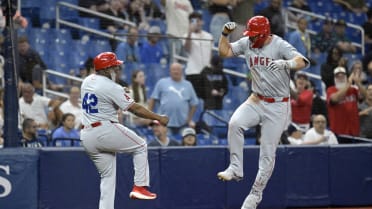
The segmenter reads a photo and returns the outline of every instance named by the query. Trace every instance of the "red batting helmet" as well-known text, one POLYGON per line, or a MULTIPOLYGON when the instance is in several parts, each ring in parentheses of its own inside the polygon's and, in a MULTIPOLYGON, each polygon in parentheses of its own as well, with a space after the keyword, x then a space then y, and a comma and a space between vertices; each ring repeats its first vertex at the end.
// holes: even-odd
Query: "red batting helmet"
POLYGON ((270 28, 270 23, 268 19, 266 17, 262 16, 254 16, 248 20, 246 26, 246 30, 243 34, 244 36, 255 37, 254 39, 250 39, 252 42, 252 47, 255 48, 261 48, 263 45, 265 41, 270 34, 271 33, 270 28))
POLYGON ((94 58, 94 67, 96 71, 104 69, 110 67, 118 66, 124 63, 123 61, 117 59, 115 53, 109 52, 104 52, 102 53, 101 53, 94 58))

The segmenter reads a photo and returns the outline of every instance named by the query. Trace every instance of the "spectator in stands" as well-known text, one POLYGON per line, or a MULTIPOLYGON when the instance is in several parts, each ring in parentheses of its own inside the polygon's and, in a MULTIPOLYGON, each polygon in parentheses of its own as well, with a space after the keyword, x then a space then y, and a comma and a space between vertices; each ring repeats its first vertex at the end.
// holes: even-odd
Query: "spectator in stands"
POLYGON ((170 67, 170 77, 163 78, 158 81, 155 86, 150 99, 149 100, 149 110, 154 110, 156 100, 160 104, 157 112, 161 114, 167 115, 169 118, 168 128, 169 128, 172 134, 180 134, 181 129, 188 126, 191 127, 195 127, 195 123, 192 119, 196 110, 198 103, 198 99, 196 95, 195 91, 191 83, 183 78, 183 72, 182 65, 178 63, 173 63, 170 67))
POLYGON ((131 27, 128 33, 127 42, 123 42, 118 45, 116 49, 116 54, 118 59, 125 60, 126 63, 140 63, 141 61, 140 56, 140 52, 139 47, 137 42, 138 38, 138 31, 136 27, 131 27))
POLYGON ((73 114, 75 118, 75 126, 74 124, 75 129, 79 130, 81 126, 82 113, 81 102, 79 101, 80 97, 80 91, 79 87, 71 87, 70 90, 69 99, 62 103, 60 107, 60 109, 64 114, 69 113, 73 114))
POLYGON ((160 27, 156 26, 151 26, 149 30, 148 29, 148 34, 147 41, 144 42, 141 47, 140 50, 141 59, 142 63, 146 64, 155 63, 161 63, 162 58, 165 58, 165 54, 162 46, 160 42, 159 43, 161 32, 160 27))
POLYGON ((255 4, 258 3, 262 2, 262 0, 236 0, 234 3, 234 0, 229 3, 232 5, 231 18, 232 21, 236 22, 236 28, 231 34, 230 41, 233 42, 240 39, 241 38, 243 33, 246 29, 246 24, 248 19, 249 20, 252 16, 253 18, 254 12, 255 4))
MULTIPOLYGON (((104 0, 79 0, 78 4, 80 7, 84 7, 89 9, 93 11, 100 12, 102 12, 108 9, 110 6, 108 2, 104 0)), ((79 11, 79 16, 82 17, 98 17, 96 16, 85 12, 79 11)))
POLYGON ((334 29, 335 34, 337 42, 337 45, 343 52, 348 53, 355 53, 356 51, 356 47, 353 45, 352 44, 350 40, 347 36, 345 32, 346 30, 346 23, 343 19, 339 19, 336 23, 334 29))
POLYGON ((285 11, 283 6, 282 5, 282 0, 270 0, 269 6, 259 12, 259 14, 268 18, 271 24, 270 23, 271 29, 271 33, 279 36, 283 38, 286 32, 285 11))
POLYGON ((230 7, 235 5, 236 4, 236 0, 230 1, 232 0, 208 0, 209 5, 208 7, 209 13, 210 13, 212 17, 209 26, 209 30, 213 37, 215 47, 216 46, 218 45, 219 37, 220 39, 221 30, 226 22, 230 22, 230 18, 231 16, 230 11, 230 7))
POLYGON ((150 124, 153 130, 154 136, 155 134, 155 139, 148 143, 148 146, 160 146, 164 147, 169 146, 180 146, 180 143, 177 141, 173 139, 170 139, 168 135, 168 130, 166 126, 162 125, 159 121, 155 120, 153 120, 150 124))
POLYGON ((359 106, 360 127, 361 130, 360 135, 361 137, 370 138, 371 140, 372 136, 372 84, 369 84, 367 88, 366 97, 366 98, 359 106))
POLYGON ((93 58, 92 57, 88 57, 85 61, 83 65, 81 66, 79 70, 79 74, 76 76, 81 78, 83 79, 94 72, 93 58))
MULTIPOLYGON (((301 13, 297 12, 288 10, 287 13, 290 26, 291 25, 296 26, 296 25, 300 19, 305 18, 306 20, 310 20, 311 19, 301 13)), ((293 0, 289 7, 291 7, 308 12, 311 12, 311 10, 306 1, 304 0, 293 0)))
MULTIPOLYGON (((161 4, 164 6, 167 26, 167 34, 171 37, 169 38, 170 50, 171 57, 172 59, 174 54, 180 55, 182 50, 182 40, 178 38, 185 36, 183 35, 189 32, 189 21, 188 17, 194 10, 189 0, 161 0, 161 4)), ((174 62, 171 58, 170 62, 174 62)))
POLYGON ((372 7, 368 9, 367 16, 367 20, 363 25, 364 32, 365 44, 370 47, 367 47, 367 49, 372 49, 371 47, 372 43, 372 7))
POLYGON ((187 60, 187 66, 185 70, 186 79, 191 82, 195 90, 198 97, 202 97, 201 96, 204 90, 200 88, 201 78, 200 74, 202 70, 205 66, 209 65, 212 56, 213 40, 213 35, 203 30, 202 29, 204 23, 202 19, 202 15, 198 12, 194 12, 189 15, 189 30, 187 34, 185 34, 185 38, 187 38, 183 40, 183 45, 188 57, 187 60))
POLYGON ((38 127, 38 128, 45 129, 53 128, 60 120, 62 113, 58 106, 62 103, 60 101, 52 99, 36 94, 33 86, 28 83, 22 84, 21 90, 22 96, 19 100, 19 107, 22 118, 29 118, 34 119, 38 127), (46 109, 48 110, 48 114, 46 113, 46 109))
POLYGON ((295 145, 303 144, 303 133, 299 126, 296 125, 291 123, 288 127, 287 130, 287 135, 288 135, 287 139, 290 145, 295 145))
MULTIPOLYGON (((313 101, 311 113, 312 116, 322 114, 320 115, 324 115, 327 119, 328 118, 327 105, 326 101, 322 98, 320 94, 320 90, 317 90, 315 86, 315 84, 311 79, 309 82, 309 90, 312 90, 313 92, 313 101)), ((325 96, 325 93, 324 94, 325 96)))
POLYGON ((146 19, 152 19, 159 18, 164 19, 164 15, 162 11, 160 9, 155 1, 151 0, 142 0, 144 10, 146 19))
POLYGON ((372 60, 368 63, 367 68, 367 82, 370 84, 372 84, 372 60))
POLYGON ((33 49, 32 49, 26 36, 22 36, 18 38, 18 48, 19 62, 18 66, 19 70, 18 70, 21 81, 26 83, 30 83, 36 88, 34 89, 41 90, 42 88, 42 71, 46 69, 47 67, 41 58, 41 57, 38 52, 33 49))
POLYGON ((334 69, 338 66, 346 68, 347 66, 347 60, 341 56, 343 56, 343 55, 342 51, 337 47, 333 47, 328 51, 326 62, 321 65, 321 77, 326 86, 326 90, 329 87, 334 85, 334 69))
POLYGON ((182 130, 182 146, 196 146, 197 144, 196 132, 195 129, 191 128, 192 127, 188 127, 182 130))
MULTIPOLYGON (((112 0, 108 2, 110 7, 103 11, 104 14, 121 19, 126 19, 126 16, 121 12, 122 6, 122 4, 120 0, 112 0)), ((126 26, 116 21, 106 18, 101 17, 103 18, 100 18, 100 28, 105 30, 110 33, 113 34, 117 33, 118 30, 122 29, 126 26)), ((110 39, 110 44, 113 51, 115 51, 116 48, 118 43, 115 39, 110 39)))
POLYGON ((352 72, 348 79, 347 76, 345 67, 338 67, 334 69, 335 81, 335 86, 332 86, 327 89, 327 105, 330 125, 330 129, 337 135, 342 134, 355 136, 359 136, 360 130, 360 123, 358 111, 358 107, 359 91, 363 95, 365 95, 365 89, 361 83, 360 73, 352 72), (354 82, 358 87, 352 85, 354 82))
POLYGON ((0 148, 3 148, 4 146, 4 141, 3 137, 0 137, 0 148))
POLYGON ((223 71, 223 60, 219 55, 214 55, 211 60, 208 66, 204 67, 201 73, 201 82, 198 84, 203 92, 199 95, 204 101, 204 109, 223 109, 223 100, 224 96, 228 93, 228 81, 226 76, 223 71))
POLYGON ((127 9, 127 11, 129 15, 129 20, 135 23, 139 28, 140 29, 148 27, 147 19, 146 19, 143 1, 141 0, 133 0, 129 2, 129 6, 127 9))
POLYGON ((322 53, 327 53, 336 45, 337 41, 336 37, 333 33, 333 23, 331 19, 326 19, 323 23, 322 28, 323 29, 312 38, 312 52, 317 54, 322 53))
POLYGON ((297 24, 297 29, 289 34, 288 41, 291 44, 302 54, 307 57, 310 57, 311 55, 311 42, 310 35, 307 31, 307 24, 308 26, 307 20, 303 17, 302 17, 298 19, 297 24))
POLYGON ((362 13, 367 12, 368 8, 364 0, 334 0, 332 1, 339 4, 351 12, 358 13, 362 13))
MULTIPOLYGON (((144 71, 140 70, 134 70, 132 73, 131 79, 130 94, 131 98, 133 98, 135 102, 147 108, 148 107, 147 100, 147 92, 145 84, 145 79, 146 79, 144 71)), ((130 116, 130 123, 131 123, 136 126, 142 126, 147 125, 152 121, 147 119, 138 117, 136 115, 132 114, 130 116)))
POLYGON ((363 85, 368 84, 367 76, 364 70, 363 69, 363 65, 361 60, 355 59, 354 59, 351 64, 349 69, 348 72, 349 73, 356 71, 357 71, 357 73, 361 75, 361 81, 363 85))
POLYGON ((42 147, 42 143, 38 140, 37 135, 37 130, 38 126, 34 119, 29 118, 25 118, 22 124, 22 136, 20 140, 20 146, 25 147, 30 147, 34 148, 38 147, 42 147))
MULTIPOLYGON (((75 121, 75 117, 74 115, 70 113, 65 113, 67 114, 63 114, 60 127, 59 127, 53 131, 52 138, 52 140, 64 138, 65 139, 79 139, 80 137, 78 130, 74 128, 75 121)), ((70 146, 70 141, 61 141, 61 144, 58 144, 58 146, 70 146)))
POLYGON ((327 123, 326 118, 322 115, 317 115, 313 117, 313 127, 306 132, 304 138, 304 143, 309 144, 323 144, 321 145, 327 144, 329 145, 334 144, 338 144, 337 138, 336 138, 335 134, 331 131, 326 129, 327 127, 327 123))
POLYGON ((313 91, 309 89, 309 82, 308 77, 305 72, 298 71, 295 75, 295 87, 296 88, 291 91, 291 102, 292 118, 292 122, 299 126, 302 130, 307 131, 310 127, 311 112, 312 108, 313 96, 313 91))

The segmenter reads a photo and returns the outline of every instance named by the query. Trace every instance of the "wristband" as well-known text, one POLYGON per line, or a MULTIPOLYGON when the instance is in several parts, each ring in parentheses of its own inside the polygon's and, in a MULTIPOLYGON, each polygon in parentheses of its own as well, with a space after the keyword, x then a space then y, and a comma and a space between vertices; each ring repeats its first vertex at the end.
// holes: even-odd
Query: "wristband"
POLYGON ((297 62, 296 61, 292 59, 293 60, 288 60, 287 62, 289 66, 290 69, 295 69, 297 66, 297 62))
POLYGON ((226 37, 230 34, 222 32, 222 34, 221 32, 222 36, 226 37))

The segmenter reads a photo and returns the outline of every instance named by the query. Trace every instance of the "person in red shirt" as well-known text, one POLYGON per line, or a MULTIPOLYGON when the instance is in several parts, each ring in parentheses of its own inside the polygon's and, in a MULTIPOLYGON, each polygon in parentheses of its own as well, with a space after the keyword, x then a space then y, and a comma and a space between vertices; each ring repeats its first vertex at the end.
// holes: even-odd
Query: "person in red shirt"
POLYGON ((295 90, 291 91, 291 102, 292 118, 292 122, 299 126, 302 130, 308 130, 310 126, 313 98, 313 91, 309 89, 308 90, 309 84, 308 76, 304 72, 298 71, 295 75, 295 90))
POLYGON ((338 135, 342 134, 346 135, 359 136, 360 130, 360 126, 358 110, 358 106, 359 92, 365 96, 365 88, 362 86, 361 81, 360 72, 352 72, 348 79, 346 73, 346 69, 343 67, 336 67, 334 70, 335 82, 335 86, 330 86, 327 90, 327 107, 329 115, 330 128, 334 133, 338 135), (352 84, 355 82, 356 86, 352 84))

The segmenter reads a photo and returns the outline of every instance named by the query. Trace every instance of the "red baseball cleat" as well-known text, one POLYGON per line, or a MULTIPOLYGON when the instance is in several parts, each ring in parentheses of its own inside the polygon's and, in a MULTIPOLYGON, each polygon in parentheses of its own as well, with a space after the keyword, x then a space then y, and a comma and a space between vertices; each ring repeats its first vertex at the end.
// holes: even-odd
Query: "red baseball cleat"
POLYGON ((130 191, 129 197, 132 199, 138 199, 147 200, 156 199, 157 195, 154 193, 149 192, 146 186, 138 186, 134 185, 132 191, 131 193, 130 191))

